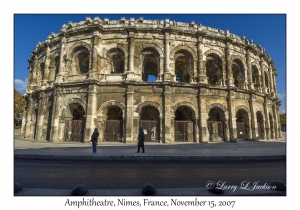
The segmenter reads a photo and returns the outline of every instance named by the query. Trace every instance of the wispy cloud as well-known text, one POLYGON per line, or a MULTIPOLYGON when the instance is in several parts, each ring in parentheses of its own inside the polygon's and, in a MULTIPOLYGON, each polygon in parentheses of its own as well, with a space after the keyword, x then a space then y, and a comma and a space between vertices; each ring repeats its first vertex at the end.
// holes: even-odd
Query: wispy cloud
POLYGON ((22 93, 25 93, 25 91, 27 87, 27 83, 28 79, 27 78, 23 81, 19 79, 15 79, 14 82, 16 91, 17 90, 22 93))
POLYGON ((285 95, 285 93, 281 94, 282 93, 278 93, 278 98, 281 99, 285 98, 286 93, 285 95))
POLYGON ((280 111, 280 114, 286 114, 286 110, 284 109, 280 109, 279 113, 280 111))

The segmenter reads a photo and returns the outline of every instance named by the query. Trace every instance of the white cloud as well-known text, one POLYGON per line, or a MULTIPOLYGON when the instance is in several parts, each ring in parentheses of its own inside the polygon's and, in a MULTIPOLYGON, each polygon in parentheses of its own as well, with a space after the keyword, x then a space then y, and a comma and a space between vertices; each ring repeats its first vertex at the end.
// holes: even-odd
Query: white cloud
POLYGON ((19 79, 15 79, 14 81, 15 87, 15 89, 22 93, 25 93, 25 91, 27 87, 27 83, 28 79, 26 79, 23 81, 19 79))
POLYGON ((284 109, 281 110, 280 108, 280 112, 279 110, 280 114, 286 114, 286 110, 284 109))
POLYGON ((285 98, 285 93, 283 94, 278 93, 278 98, 281 99, 285 98))

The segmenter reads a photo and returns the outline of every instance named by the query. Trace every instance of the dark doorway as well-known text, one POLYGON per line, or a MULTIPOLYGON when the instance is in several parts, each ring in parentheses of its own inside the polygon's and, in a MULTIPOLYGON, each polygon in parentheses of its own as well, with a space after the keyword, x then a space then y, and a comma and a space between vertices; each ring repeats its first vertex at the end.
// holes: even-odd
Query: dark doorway
POLYGON ((148 142, 159 142, 160 138, 160 123, 159 112, 156 107, 150 106, 146 106, 145 108, 144 106, 141 112, 140 125, 143 129, 145 137, 145 141, 148 142))
POLYGON ((107 116, 106 124, 105 135, 104 140, 110 142, 122 142, 123 136, 123 120, 122 113, 123 115, 122 109, 116 106, 113 106, 108 109, 107 116))
POLYGON ((192 112, 190 108, 186 106, 181 106, 176 110, 175 115, 175 142, 193 142, 194 140, 194 123, 193 116, 192 112))

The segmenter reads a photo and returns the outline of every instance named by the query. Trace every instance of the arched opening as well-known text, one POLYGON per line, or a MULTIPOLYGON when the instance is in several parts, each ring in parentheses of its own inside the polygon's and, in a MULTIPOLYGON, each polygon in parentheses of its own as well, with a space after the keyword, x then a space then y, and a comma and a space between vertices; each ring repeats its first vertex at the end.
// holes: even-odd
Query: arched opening
POLYGON ((65 141, 83 142, 84 140, 84 134, 86 118, 84 109, 80 104, 76 103, 71 103, 68 108, 67 112, 65 115, 65 141))
POLYGON ((252 81, 255 89, 258 90, 260 86, 259 79, 259 72, 256 66, 252 66, 252 81))
POLYGON ((149 74, 150 75, 157 77, 157 76, 159 73, 159 55, 154 51, 150 49, 145 49, 142 54, 144 57, 143 62, 142 79, 144 81, 151 82, 155 82, 153 81, 153 76, 149 78, 149 74), (151 78, 152 78, 152 80, 150 80, 151 78))
POLYGON ((259 111, 258 110, 256 114, 257 124, 257 130, 258 138, 260 139, 264 139, 264 122, 262 113, 259 111))
POLYGON ((160 123, 159 112, 156 107, 150 106, 146 106, 142 108, 140 115, 140 125, 143 129, 145 137, 145 141, 150 142, 159 142, 160 134, 160 123))
POLYGON ((105 132, 104 140, 108 142, 122 142, 123 136, 123 114, 122 109, 116 106, 112 106, 108 108, 107 115, 106 125, 105 132))
POLYGON ((188 53, 181 51, 180 51, 175 54, 175 70, 176 80, 182 82, 189 83, 191 79, 191 72, 193 72, 192 58, 188 53))
POLYGON ((268 76, 266 72, 264 72, 265 85, 267 88, 267 93, 271 92, 270 91, 269 86, 269 81, 268 76))
POLYGON ((111 50, 110 55, 111 53, 112 64, 113 66, 111 74, 112 73, 124 73, 124 65, 125 61, 124 54, 121 50, 117 49, 113 49, 115 50, 111 50))
POLYGON ((270 135, 271 139, 274 139, 274 129, 273 118, 271 114, 272 113, 269 113, 269 117, 270 131, 270 135))
POLYGON ((236 119, 237 135, 237 139, 240 140, 248 140, 249 138, 249 128, 250 130, 249 123, 249 119, 248 114, 245 110, 241 109, 237 111, 236 115, 236 119))
POLYGON ((194 141, 195 119, 192 111, 189 107, 185 106, 179 106, 175 112, 175 142, 192 142, 194 141))
POLYGON ((45 67, 45 63, 41 63, 40 66, 41 80, 44 80, 45 67))
POLYGON ((242 86, 243 76, 244 69, 241 61, 237 59, 235 59, 234 61, 233 59, 232 66, 232 72, 233 76, 234 84, 235 87, 239 87, 241 84, 242 86))
POLYGON ((213 55, 208 55, 206 61, 206 74, 208 78, 208 84, 213 85, 220 85, 221 75, 222 67, 222 63, 220 59, 216 55, 212 54, 213 55))
POLYGON ((207 125, 209 133, 209 141, 214 142, 221 141, 225 141, 225 131, 224 127, 226 119, 225 120, 225 115, 224 111, 217 107, 215 107, 210 110, 208 115, 209 117, 207 123, 207 125))
POLYGON ((37 127, 38 123, 37 125, 38 119, 38 109, 35 109, 34 112, 34 139, 37 139, 37 127))
POLYGON ((80 71, 80 73, 87 73, 89 70, 89 57, 87 53, 81 52, 83 53, 79 53, 78 56, 78 63, 80 71))
POLYGON ((48 110, 48 119, 47 123, 48 121, 47 127, 46 140, 49 141, 50 141, 50 135, 51 131, 52 119, 53 106, 51 105, 48 110))

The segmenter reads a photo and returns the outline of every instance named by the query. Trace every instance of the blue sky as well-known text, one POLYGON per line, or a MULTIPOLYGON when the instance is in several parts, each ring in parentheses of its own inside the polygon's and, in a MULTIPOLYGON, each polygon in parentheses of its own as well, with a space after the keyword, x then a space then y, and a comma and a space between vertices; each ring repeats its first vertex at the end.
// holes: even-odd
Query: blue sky
POLYGON ((146 19, 163 20, 167 18, 180 22, 188 22, 195 21, 195 23, 223 30, 229 30, 230 32, 239 36, 246 36, 247 39, 252 39, 255 44, 260 44, 269 53, 277 68, 278 75, 276 79, 277 89, 281 102, 280 112, 285 114, 286 106, 286 15, 274 15, 270 14, 266 15, 235 15, 221 14, 217 15, 209 14, 204 15, 192 14, 157 14, 153 15, 145 14, 115 14, 111 15, 107 14, 92 14, 60 15, 54 14, 48 15, 14 14, 14 80, 15 88, 22 93, 24 93, 28 76, 28 59, 32 50, 34 50, 38 41, 44 41, 51 32, 58 33, 63 24, 67 24, 68 21, 77 22, 84 20, 88 15, 92 18, 97 16, 103 19, 107 17, 112 20, 116 20, 126 16, 126 20, 133 16, 137 20, 140 16, 146 19))

